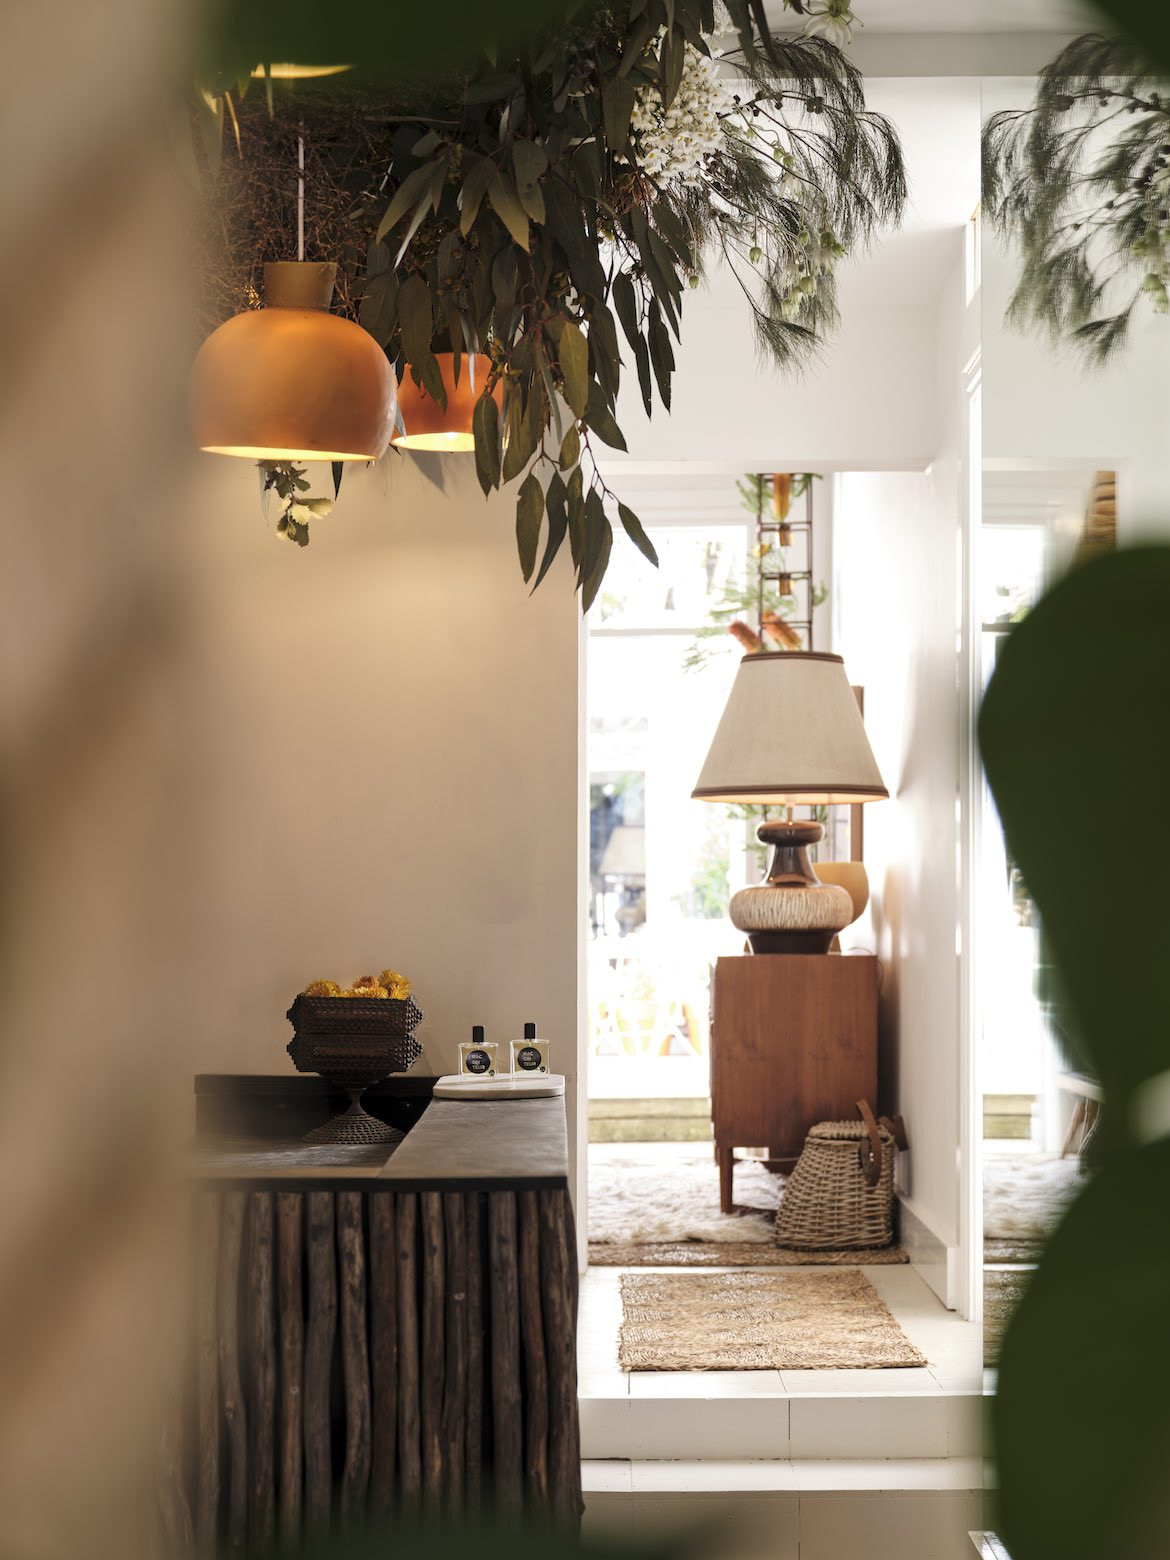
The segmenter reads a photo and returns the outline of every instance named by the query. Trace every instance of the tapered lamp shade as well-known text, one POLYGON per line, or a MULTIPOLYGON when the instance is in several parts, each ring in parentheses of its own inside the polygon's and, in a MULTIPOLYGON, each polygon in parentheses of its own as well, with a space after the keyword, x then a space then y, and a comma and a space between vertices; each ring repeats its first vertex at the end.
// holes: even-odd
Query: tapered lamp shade
MULTIPOLYGON (((405 374, 397 397, 402 427, 392 435, 395 447, 427 451, 454 452, 474 452, 473 414, 476 401, 482 396, 491 368, 490 359, 483 354, 461 356, 458 381, 455 376, 455 355, 449 352, 435 354, 446 395, 446 407, 413 382, 409 373, 405 374)), ((498 386, 494 396, 499 401, 498 386)))
MULTIPOLYGON (((782 652, 745 655, 692 796, 724 803, 809 805, 869 802, 888 796, 868 742, 859 709, 840 657, 816 652, 782 652)), ((824 834, 818 823, 790 819, 761 824, 757 837, 773 851, 764 881, 735 893, 728 909, 733 924, 745 933, 755 954, 824 953, 856 915, 855 884, 821 881, 807 852, 824 834)))
POLYGON ((736 803, 831 804, 881 800, 889 796, 868 743, 862 718, 840 656, 796 651, 746 655, 742 658, 732 690, 692 795, 703 800, 736 803))
POLYGON ((190 424, 197 446, 205 451, 260 460, 374 461, 386 451, 395 422, 395 375, 383 351, 365 329, 328 312, 337 267, 317 262, 281 262, 265 265, 266 307, 241 313, 224 323, 204 342, 192 370, 189 391, 190 424))

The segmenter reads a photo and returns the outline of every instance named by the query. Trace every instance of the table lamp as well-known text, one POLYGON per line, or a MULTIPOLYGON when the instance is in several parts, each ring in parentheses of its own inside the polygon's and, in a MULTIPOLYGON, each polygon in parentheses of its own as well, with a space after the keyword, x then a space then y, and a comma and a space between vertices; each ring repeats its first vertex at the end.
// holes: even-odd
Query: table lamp
MULTIPOLYGON (((692 797, 721 803, 801 805, 853 804, 888 798, 867 739, 861 715, 840 656, 813 651, 745 654, 692 797)), ((765 880, 734 894, 729 909, 732 923, 746 935, 754 953, 825 953, 836 935, 855 918, 853 901, 845 888, 819 880, 807 850, 824 836, 820 824, 791 820, 761 824, 758 840, 773 848, 765 880)))

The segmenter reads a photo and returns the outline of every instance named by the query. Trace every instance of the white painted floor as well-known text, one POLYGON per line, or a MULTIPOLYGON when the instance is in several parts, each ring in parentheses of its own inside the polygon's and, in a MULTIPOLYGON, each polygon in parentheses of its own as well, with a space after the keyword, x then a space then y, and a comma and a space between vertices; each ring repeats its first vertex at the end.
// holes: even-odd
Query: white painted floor
POLYGON ((623 1372, 618 1368, 621 1269, 590 1267, 581 1284, 578 1355, 586 1529, 592 1533, 639 1544, 678 1538, 713 1560, 972 1560, 970 1531, 984 1527, 982 1328, 948 1312, 917 1272, 908 1266, 860 1267, 928 1363, 915 1369, 697 1372, 623 1372))

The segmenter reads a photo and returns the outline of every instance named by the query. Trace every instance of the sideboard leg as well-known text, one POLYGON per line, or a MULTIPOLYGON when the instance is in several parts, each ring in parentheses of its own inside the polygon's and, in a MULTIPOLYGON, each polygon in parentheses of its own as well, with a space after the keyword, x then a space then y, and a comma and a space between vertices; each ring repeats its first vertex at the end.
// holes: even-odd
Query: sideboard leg
POLYGON ((730 1214, 733 1210, 733 1176, 734 1154, 733 1147, 717 1143, 716 1155, 719 1168, 721 1209, 724 1214, 730 1214))

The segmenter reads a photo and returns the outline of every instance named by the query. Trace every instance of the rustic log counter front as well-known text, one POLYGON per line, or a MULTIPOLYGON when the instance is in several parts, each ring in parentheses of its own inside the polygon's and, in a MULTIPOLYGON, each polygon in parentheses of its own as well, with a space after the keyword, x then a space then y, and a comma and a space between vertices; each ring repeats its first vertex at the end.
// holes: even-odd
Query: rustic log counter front
POLYGON ((365 1109, 408 1131, 399 1148, 304 1145, 302 1133, 327 1118, 340 1103, 319 1079, 198 1078, 195 1171, 199 1188, 193 1400, 163 1482, 164 1517, 178 1548, 258 1550, 345 1522, 489 1507, 508 1518, 531 1512, 576 1527, 581 1508, 575 1353, 577 1273, 563 1100, 429 1101, 433 1080, 399 1077, 366 1092, 365 1109))

